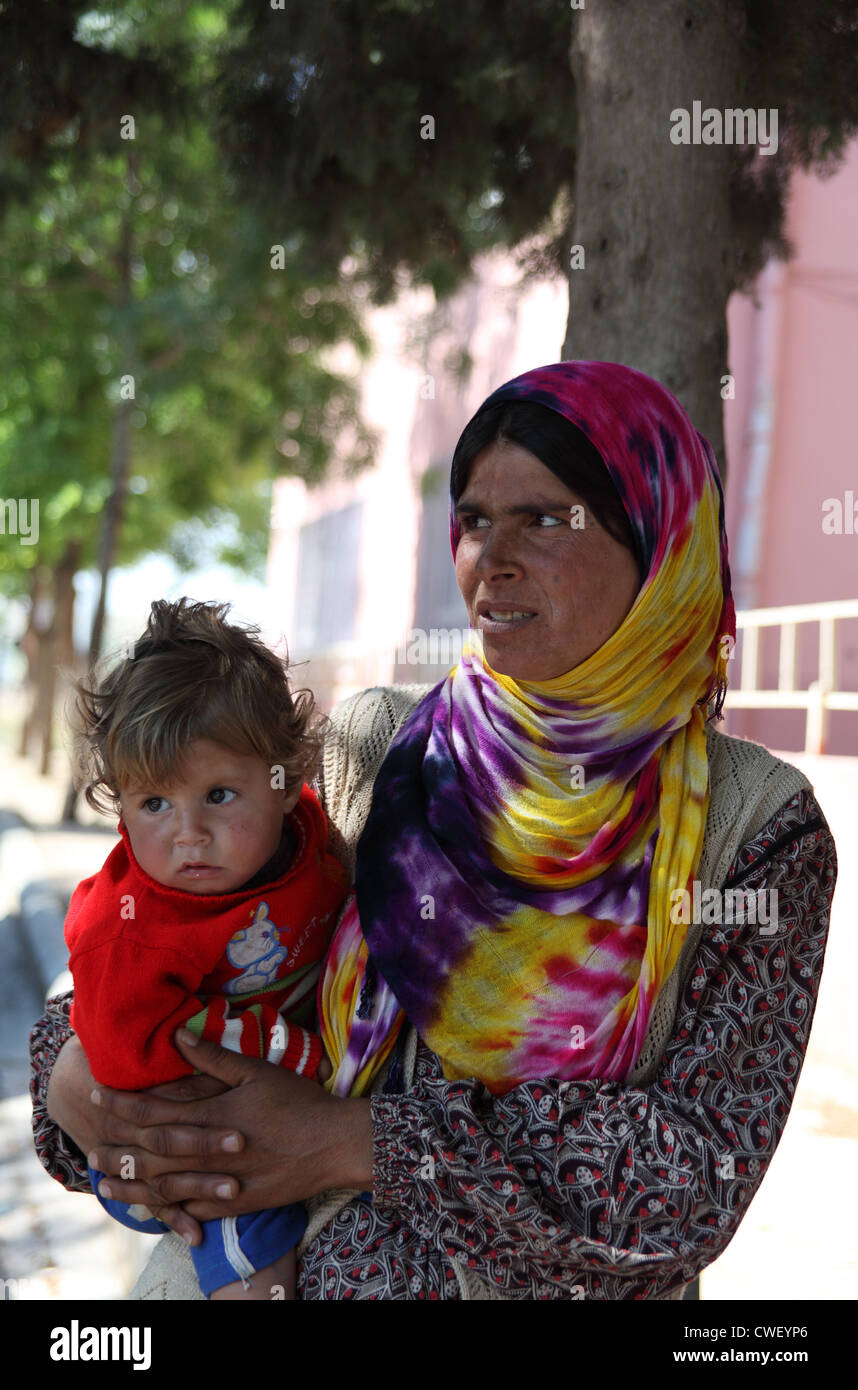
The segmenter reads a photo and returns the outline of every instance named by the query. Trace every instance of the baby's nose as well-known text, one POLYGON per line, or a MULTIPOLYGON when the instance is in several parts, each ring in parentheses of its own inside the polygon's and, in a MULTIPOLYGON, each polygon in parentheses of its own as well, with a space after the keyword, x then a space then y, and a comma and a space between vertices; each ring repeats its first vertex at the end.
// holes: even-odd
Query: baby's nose
POLYGON ((203 818, 197 814, 189 813, 182 817, 176 836, 176 843, 181 846, 204 843, 209 837, 203 818))

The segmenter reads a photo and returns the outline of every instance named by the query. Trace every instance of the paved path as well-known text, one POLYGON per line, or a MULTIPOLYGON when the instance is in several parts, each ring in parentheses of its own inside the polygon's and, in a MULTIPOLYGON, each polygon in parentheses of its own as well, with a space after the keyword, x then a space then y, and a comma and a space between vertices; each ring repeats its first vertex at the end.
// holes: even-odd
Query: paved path
MULTIPOLYGON (((25 827, 15 813, 0 809, 0 931, 5 967, 0 974, 0 1280, 0 1296, 9 1299, 115 1300, 125 1298, 153 1246, 153 1237, 138 1236, 109 1219, 94 1199, 67 1192, 46 1173, 37 1159, 32 1141, 28 1051, 29 1031, 43 1008, 45 994, 67 962, 61 933, 66 902, 76 881, 100 867, 116 836, 99 829, 56 831, 41 826, 25 827)), ((8 763, 1 778, 0 800, 8 801, 8 763)))

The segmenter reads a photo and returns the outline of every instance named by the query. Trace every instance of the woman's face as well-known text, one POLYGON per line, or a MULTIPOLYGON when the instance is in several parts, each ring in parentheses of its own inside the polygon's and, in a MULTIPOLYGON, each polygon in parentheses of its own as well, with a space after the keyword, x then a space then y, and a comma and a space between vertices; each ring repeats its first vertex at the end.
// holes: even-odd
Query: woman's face
POLYGON ((640 583, 635 557, 602 527, 577 496, 530 452, 515 444, 498 441, 482 451, 472 463, 469 480, 456 507, 461 530, 456 556, 456 575, 473 627, 482 633, 485 658, 493 670, 521 681, 544 681, 567 673, 594 653, 620 626, 638 594, 640 583))

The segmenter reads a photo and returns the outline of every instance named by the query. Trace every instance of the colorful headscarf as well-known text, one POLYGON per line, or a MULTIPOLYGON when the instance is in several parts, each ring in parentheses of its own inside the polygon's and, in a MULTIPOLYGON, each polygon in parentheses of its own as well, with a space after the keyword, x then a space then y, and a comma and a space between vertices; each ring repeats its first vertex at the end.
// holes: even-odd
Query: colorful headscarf
MULTIPOLYGON (((372 805, 357 851, 356 889, 331 948, 318 993, 323 1036, 336 1067, 332 1090, 359 1095, 372 1081, 406 1016, 440 1058, 447 1078, 479 1077, 494 1094, 539 1077, 623 1080, 632 1072, 647 1033, 654 1002, 678 958, 688 925, 671 923, 672 889, 691 889, 702 849, 709 794, 704 708, 712 699, 720 709, 735 626, 720 483, 713 452, 669 391, 640 372, 609 362, 563 362, 531 371, 505 384, 484 403, 528 400, 555 410, 580 429, 597 448, 621 497, 639 545, 645 575, 637 598, 620 627, 596 652, 569 672, 547 681, 517 681, 486 664, 480 634, 471 631, 459 663, 420 703, 394 738, 374 784, 372 805), (583 767, 583 786, 570 782, 571 765, 583 767)), ((451 501, 451 543, 454 555, 459 538, 451 501)))

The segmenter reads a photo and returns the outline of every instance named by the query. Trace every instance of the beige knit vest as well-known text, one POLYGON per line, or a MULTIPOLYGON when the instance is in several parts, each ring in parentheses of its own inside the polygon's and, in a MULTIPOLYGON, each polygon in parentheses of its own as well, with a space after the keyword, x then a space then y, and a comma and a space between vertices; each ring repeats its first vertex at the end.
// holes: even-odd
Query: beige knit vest
MULTIPOLYGON (((317 787, 329 820, 331 852, 353 872, 356 849, 371 803, 373 782, 394 735, 431 686, 407 685, 371 688, 353 695, 334 710, 327 728, 322 768, 317 787)), ((725 735, 708 726, 706 732, 710 774, 710 799, 698 876, 702 888, 722 888, 736 854, 799 790, 813 788, 801 771, 774 757, 760 745, 725 735)), ((672 1031, 679 998, 694 961, 703 924, 691 924, 674 969, 659 994, 640 1056, 627 1084, 641 1088, 653 1082, 672 1031)), ((134 1299, 202 1299, 186 1245, 172 1233, 161 1240, 130 1297, 134 1299)), ((353 1190, 331 1191, 309 1201, 309 1223, 298 1249, 299 1257, 337 1211, 357 1194, 353 1190)), ((455 1269, 463 1299, 504 1299, 492 1287, 456 1262, 455 1269)), ((417 1043, 416 1030, 408 1029, 404 1058, 404 1086, 409 1091, 413 1083, 417 1043)), ((380 1075, 372 1089, 375 1094, 383 1088, 386 1071, 380 1075)))

